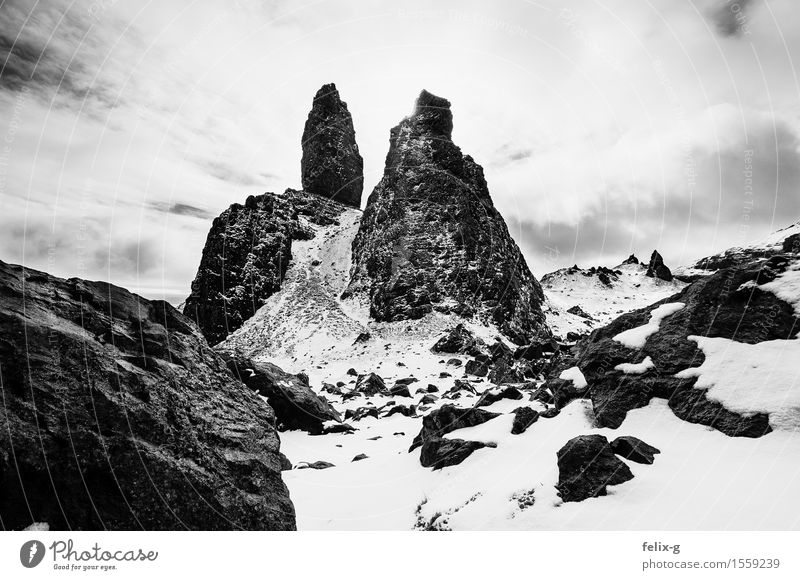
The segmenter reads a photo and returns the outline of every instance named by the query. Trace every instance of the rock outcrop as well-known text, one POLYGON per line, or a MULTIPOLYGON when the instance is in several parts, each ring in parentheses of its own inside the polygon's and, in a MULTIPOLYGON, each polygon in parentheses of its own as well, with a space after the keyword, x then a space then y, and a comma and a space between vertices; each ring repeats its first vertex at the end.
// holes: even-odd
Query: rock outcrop
POLYGON ((3 398, 0 415, 0 520, 5 529, 22 529, 36 522, 46 522, 52 530, 295 529, 294 509, 280 475, 283 462, 271 407, 232 376, 223 361, 209 346, 188 318, 163 301, 148 301, 110 284, 73 279, 63 280, 44 273, 0 262, 0 370, 3 398))
POLYGON ((424 416, 422 429, 413 441, 409 451, 413 450, 427 441, 439 439, 446 434, 462 428, 479 425, 499 416, 500 414, 476 408, 459 408, 452 404, 446 404, 424 416))
POLYGON ((671 281, 673 278, 671 271, 664 263, 663 258, 655 249, 651 256, 646 273, 646 276, 653 278, 657 278, 666 281, 671 281))
POLYGON ((199 268, 183 311, 196 322, 210 344, 214 346, 236 330, 260 308, 270 296, 280 289, 291 259, 291 245, 293 240, 314 238, 314 232, 310 224, 327 225, 335 223, 345 206, 316 195, 289 189, 282 196, 271 193, 248 197, 245 204, 233 204, 214 220, 206 241, 199 268))
POLYGON ((272 363, 254 360, 232 353, 221 352, 233 374, 237 377, 250 389, 262 396, 266 397, 276 416, 276 425, 279 430, 288 430, 297 429, 304 430, 312 434, 321 434, 326 421, 340 421, 341 417, 328 401, 317 395, 310 387, 307 376, 288 373, 272 363))
POLYGON ((335 84, 325 84, 316 94, 303 132, 301 169, 303 189, 359 209, 363 188, 363 161, 356 143, 352 118, 345 103, 341 100, 335 84))
POLYGON ((481 167, 451 141, 452 115, 449 101, 423 91, 417 100, 415 112, 390 131, 390 145, 383 177, 370 196, 353 247, 353 271, 346 295, 363 292, 369 297, 371 317, 379 321, 418 319, 433 311, 453 313, 494 323, 509 338, 520 344, 549 334, 541 308, 543 293, 512 238, 502 217, 493 205, 481 167))
POLYGON ((792 306, 760 286, 772 280, 787 268, 787 260, 779 255, 766 260, 756 261, 744 266, 719 270, 690 284, 678 294, 648 307, 622 315, 607 326, 595 331, 582 344, 575 362, 589 383, 588 394, 592 401, 595 415, 600 426, 616 428, 622 424, 628 411, 647 405, 654 396, 668 399, 670 408, 681 419, 713 427, 730 436, 758 437, 771 431, 768 415, 762 413, 739 414, 729 410, 719 403, 708 399, 704 390, 694 388, 695 378, 678 378, 676 373, 701 364, 705 357, 697 345, 689 336, 720 337, 750 344, 766 341, 793 339, 798 331, 796 314, 792 306), (647 324, 653 311, 664 303, 684 303, 682 308, 662 320, 657 330, 647 337, 642 348, 631 348, 613 338, 621 332, 647 324), (652 363, 643 373, 627 374, 616 367, 620 364, 641 362, 648 356, 652 363))
POLYGON ((608 485, 617 485, 633 479, 633 475, 627 465, 616 457, 607 439, 601 435, 582 435, 569 440, 557 453, 559 476, 557 487, 563 502, 576 502, 595 497, 606 496, 608 485))

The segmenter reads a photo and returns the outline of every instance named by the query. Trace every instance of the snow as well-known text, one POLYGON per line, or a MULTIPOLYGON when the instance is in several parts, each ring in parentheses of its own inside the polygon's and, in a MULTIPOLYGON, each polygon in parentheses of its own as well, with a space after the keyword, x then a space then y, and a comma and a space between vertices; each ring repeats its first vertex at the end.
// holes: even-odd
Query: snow
POLYGON ((706 357, 702 365, 681 371, 675 375, 680 378, 698 377, 694 388, 707 389, 708 398, 720 403, 728 410, 745 415, 757 413, 769 414, 770 425, 775 429, 800 430, 800 340, 774 340, 751 344, 737 342, 726 338, 689 336, 689 340, 696 342, 706 357))
POLYGON ((668 316, 678 311, 686 305, 680 302, 662 304, 651 312, 650 319, 646 324, 625 331, 614 336, 613 340, 619 342, 632 349, 640 349, 644 347, 647 340, 650 336, 658 331, 662 320, 668 316))
POLYGON ((761 285, 759 288, 772 292, 779 298, 792 305, 797 315, 800 316, 800 260, 795 260, 786 271, 778 276, 775 280, 761 285))
POLYGON ((283 433, 282 450, 293 460, 327 460, 337 465, 322 471, 292 470, 283 474, 297 510, 299 529, 363 530, 429 528, 462 530, 517 529, 601 530, 796 529, 800 523, 800 514, 786 508, 800 492, 800 432, 776 431, 758 439, 736 438, 675 418, 664 400, 656 399, 645 407, 631 411, 619 430, 594 427, 588 400, 573 401, 554 419, 540 419, 521 435, 510 434, 512 415, 504 415, 476 427, 454 431, 446 436, 495 443, 497 447, 478 450, 460 465, 435 471, 420 466, 418 449, 408 454, 407 447, 419 428, 420 420, 402 417, 359 422, 360 431, 352 435, 311 436, 300 432, 283 433), (558 477, 556 453, 572 436, 599 433, 611 439, 621 435, 633 435, 662 450, 652 466, 627 462, 635 476, 634 480, 609 488, 609 495, 576 503, 562 503, 554 487, 558 477), (351 458, 365 452, 370 458, 352 464, 351 458), (515 499, 533 495, 532 507, 515 499), (366 438, 381 434, 383 438, 371 442, 366 438))
POLYGON ((585 388, 588 384, 583 374, 577 366, 574 366, 563 371, 559 376, 560 379, 568 380, 572 381, 575 388, 580 389, 585 388))
POLYGON ((622 363, 615 366, 615 370, 619 370, 626 374, 636 374, 634 375, 642 374, 651 369, 655 368, 655 365, 650 356, 647 356, 641 363, 622 363))
POLYGON ((582 271, 572 271, 564 269, 548 274, 541 279, 546 301, 544 311, 548 322, 555 334, 565 337, 568 332, 587 333, 593 329, 603 326, 624 313, 645 307, 680 292, 687 284, 676 279, 669 282, 645 276, 646 266, 641 264, 622 264, 612 268, 619 273, 610 287, 600 282, 596 275, 585 276, 582 271), (593 320, 587 319, 565 311, 570 308, 578 304, 593 320))

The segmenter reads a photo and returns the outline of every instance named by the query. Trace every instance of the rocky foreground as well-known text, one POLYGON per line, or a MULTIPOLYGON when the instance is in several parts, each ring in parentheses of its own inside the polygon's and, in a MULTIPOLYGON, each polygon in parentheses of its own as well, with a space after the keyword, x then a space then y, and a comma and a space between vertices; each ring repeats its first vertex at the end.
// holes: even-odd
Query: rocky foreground
POLYGON ((63 280, 44 273, 0 262, 0 366, 3 400, 0 410, 0 520, 3 529, 21 529, 36 524, 55 530, 154 530, 177 529, 208 530, 294 530, 296 513, 280 474, 284 459, 280 454, 274 414, 269 405, 235 378, 188 318, 163 301, 149 301, 113 285, 76 279, 63 280))

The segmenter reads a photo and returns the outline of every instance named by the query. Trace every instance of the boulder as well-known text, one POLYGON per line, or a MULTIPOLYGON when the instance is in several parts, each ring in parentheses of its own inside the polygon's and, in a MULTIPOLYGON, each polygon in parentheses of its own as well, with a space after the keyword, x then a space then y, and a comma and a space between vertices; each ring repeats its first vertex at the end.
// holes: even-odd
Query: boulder
POLYGON ((474 451, 487 447, 496 447, 496 444, 490 444, 474 441, 468 441, 460 439, 450 439, 439 438, 426 441, 422 446, 420 457, 420 462, 423 467, 431 467, 435 470, 441 469, 445 467, 457 465, 461 463, 471 455, 474 451))
POLYGON ((413 441, 409 451, 411 451, 422 444, 426 440, 439 438, 446 434, 459 429, 479 425, 500 415, 499 414, 476 408, 469 408, 465 409, 459 408, 452 404, 445 404, 424 417, 421 431, 413 441))
POLYGON ((412 417, 416 416, 417 408, 415 405, 395 405, 386 413, 385 417, 391 416, 395 414, 400 414, 407 417, 412 417))
POLYGON ((362 460, 368 459, 368 457, 366 454, 362 453, 353 457, 353 458, 351 462, 363 461, 362 460))
POLYGON ((302 374, 294 375, 284 371, 274 364, 266 362, 258 362, 238 354, 221 351, 222 356, 226 359, 229 369, 250 389, 260 395, 266 397, 270 405, 274 409, 279 430, 301 429, 313 434, 321 434, 325 421, 341 421, 340 415, 327 400, 315 394, 309 385, 307 375, 302 374))
POLYGON ((367 396, 382 395, 390 395, 389 391, 386 387, 385 383, 381 377, 374 373, 368 373, 370 374, 359 375, 354 390, 356 392, 367 396))
POLYGON ((505 386, 504 387, 500 387, 489 389, 482 394, 475 406, 480 407, 489 406, 501 400, 505 399, 518 400, 523 398, 522 392, 514 386, 505 386))
POLYGON ((607 486, 620 484, 632 479, 633 475, 627 465, 617 458, 607 439, 601 435, 583 435, 571 439, 557 453, 559 475, 557 487, 559 494, 564 502, 577 502, 607 494, 607 486))
POLYGON ((273 409, 229 373, 225 361, 211 349, 192 321, 164 301, 150 301, 107 283, 60 279, 41 272, 0 262, 0 365, 3 399, 0 411, 0 519, 6 530, 21 530, 36 522, 46 522, 51 530, 289 530, 295 528, 294 509, 280 474, 286 460, 281 456, 273 409))
POLYGON ((311 469, 320 470, 335 467, 335 465, 329 462, 323 461, 310 462, 312 463, 306 462, 297 465, 296 469, 311 469))
POLYGON ((345 410, 344 420, 346 421, 351 419, 354 421, 359 421, 363 419, 368 417, 379 418, 379 413, 377 407, 360 407, 354 410, 350 409, 345 410))
POLYGON ((539 413, 535 410, 528 407, 519 407, 514 410, 514 418, 511 433, 514 434, 521 434, 525 432, 529 426, 536 422, 539 417, 539 413))
POLYGON ((610 443, 611 447, 614 453, 624 458, 638 463, 647 464, 651 464, 654 462, 655 454, 659 454, 660 450, 633 436, 620 436, 610 443))

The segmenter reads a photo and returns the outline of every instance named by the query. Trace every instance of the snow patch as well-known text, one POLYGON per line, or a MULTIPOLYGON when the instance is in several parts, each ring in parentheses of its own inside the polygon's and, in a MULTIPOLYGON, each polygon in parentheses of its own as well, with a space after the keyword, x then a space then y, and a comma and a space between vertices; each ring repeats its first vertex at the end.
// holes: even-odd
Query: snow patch
POLYGON ((707 390, 707 397, 722 404, 728 410, 745 415, 760 413, 769 414, 770 425, 775 429, 800 430, 800 340, 774 340, 751 344, 737 342, 726 338, 689 336, 705 354, 703 365, 686 369, 676 374, 678 378, 698 377, 694 387, 707 390))
POLYGON ((615 370, 619 370, 626 374, 632 374, 637 375, 642 374, 651 369, 656 368, 650 356, 647 356, 641 363, 622 363, 615 366, 615 370))
POLYGON ((680 302, 663 304, 652 311, 648 323, 638 327, 627 330, 614 336, 613 339, 632 349, 640 349, 644 347, 647 340, 650 336, 658 331, 662 320, 668 316, 682 309, 686 305, 680 302))
POLYGON ((563 371, 559 376, 560 379, 572 381, 574 387, 578 389, 582 389, 588 386, 587 380, 581 371, 576 365, 563 371))

